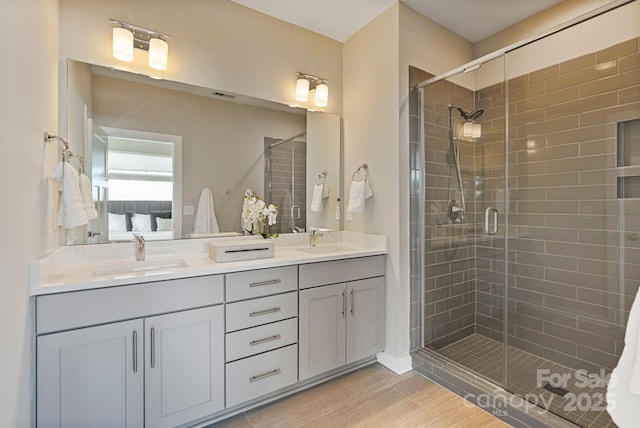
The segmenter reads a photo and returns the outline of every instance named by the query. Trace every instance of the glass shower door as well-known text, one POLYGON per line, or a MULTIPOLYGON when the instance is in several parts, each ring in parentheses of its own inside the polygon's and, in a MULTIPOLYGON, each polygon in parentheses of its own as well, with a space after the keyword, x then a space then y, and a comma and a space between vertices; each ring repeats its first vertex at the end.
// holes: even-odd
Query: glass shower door
POLYGON ((302 135, 297 138, 282 140, 265 137, 265 197, 268 202, 276 204, 278 208, 278 216, 276 224, 267 227, 267 233, 281 233, 304 232, 306 228, 306 142, 301 140, 302 135))
MULTIPOLYGON (((551 411, 583 427, 607 426, 611 420, 606 410, 605 395, 607 378, 617 362, 623 347, 624 327, 640 278, 639 230, 640 196, 637 185, 640 168, 637 142, 640 129, 638 79, 629 79, 632 65, 624 59, 630 54, 624 47, 631 43, 623 43, 605 50, 591 53, 523 74, 508 72, 509 179, 510 199, 508 250, 511 262, 509 270, 507 389, 546 410, 551 411)), ((509 68, 515 70, 529 58, 539 56, 540 46, 535 43, 507 55, 509 68)))
POLYGON ((425 225, 424 324, 423 333, 424 347, 502 386, 505 378, 504 367, 504 268, 505 219, 504 174, 504 119, 503 58, 498 58, 473 71, 462 73, 426 86, 423 91, 424 141, 425 225))

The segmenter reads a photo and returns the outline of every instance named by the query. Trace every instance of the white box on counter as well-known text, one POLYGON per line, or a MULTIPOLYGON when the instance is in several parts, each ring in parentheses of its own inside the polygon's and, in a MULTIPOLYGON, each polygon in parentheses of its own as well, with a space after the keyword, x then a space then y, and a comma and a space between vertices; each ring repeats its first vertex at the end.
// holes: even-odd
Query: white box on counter
POLYGON ((209 257, 216 262, 226 262, 250 260, 274 257, 274 244, 272 240, 266 239, 258 239, 254 240, 246 240, 224 241, 209 243, 209 257))

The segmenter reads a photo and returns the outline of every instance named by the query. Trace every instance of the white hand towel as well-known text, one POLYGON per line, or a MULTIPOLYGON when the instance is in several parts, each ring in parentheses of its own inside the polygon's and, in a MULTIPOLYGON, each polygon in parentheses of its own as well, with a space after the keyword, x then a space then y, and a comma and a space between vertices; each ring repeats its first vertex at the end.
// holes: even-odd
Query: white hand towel
POLYGON ((215 233, 219 232, 219 228, 214 209, 214 205, 212 192, 208 188, 204 188, 201 193, 199 198, 195 217, 194 218, 194 224, 193 233, 199 234, 200 233, 215 233))
POLYGON ((329 195, 328 190, 324 184, 320 184, 318 185, 314 185, 314 187, 312 195, 312 199, 310 209, 311 211, 319 213, 323 211, 323 199, 327 199, 329 195))
POLYGON ((365 200, 373 196, 373 194, 368 184, 368 180, 364 179, 366 180, 360 181, 352 181, 350 187, 349 202, 347 208, 347 212, 363 212, 364 208, 365 200))
POLYGON ((638 422, 638 410, 640 406, 640 290, 639 290, 632 305, 625 333, 625 344, 617 366, 612 372, 606 395, 607 405, 607 410, 616 424, 621 428, 636 427, 638 422))
POLYGON ((63 192, 60 202, 57 224, 65 228, 71 228, 88 224, 88 219, 81 193, 78 173, 71 165, 65 162, 60 162, 50 177, 53 180, 57 183, 59 191, 63 192))
POLYGON ((89 178, 84 174, 80 174, 80 189, 83 202, 88 219, 91 220, 98 219, 98 215, 93 199, 91 188, 91 184, 89 178))

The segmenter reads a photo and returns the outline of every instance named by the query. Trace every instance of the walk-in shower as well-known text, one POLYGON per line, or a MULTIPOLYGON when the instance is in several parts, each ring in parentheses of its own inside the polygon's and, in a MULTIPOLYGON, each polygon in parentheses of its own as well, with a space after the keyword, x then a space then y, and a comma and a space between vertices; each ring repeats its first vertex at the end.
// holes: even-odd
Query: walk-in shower
MULTIPOLYGON (((584 427, 613 427, 604 398, 609 373, 615 367, 623 347, 626 321, 640 282, 640 187, 630 184, 640 181, 640 154, 639 37, 620 39, 607 45, 575 51, 576 32, 598 31, 591 19, 488 59, 474 72, 447 73, 435 77, 412 67, 409 77, 415 87, 410 96, 412 189, 411 200, 411 337, 414 368, 476 403, 486 392, 484 406, 516 426, 569 423, 584 427), (564 53, 552 63, 547 55, 550 42, 564 53), (482 126, 482 134, 472 132, 463 130, 465 123, 482 126), (508 397, 515 397, 527 405, 517 407, 508 397), (536 410, 515 414, 514 407, 536 410)), ((624 6, 609 13, 623 13, 624 6)))

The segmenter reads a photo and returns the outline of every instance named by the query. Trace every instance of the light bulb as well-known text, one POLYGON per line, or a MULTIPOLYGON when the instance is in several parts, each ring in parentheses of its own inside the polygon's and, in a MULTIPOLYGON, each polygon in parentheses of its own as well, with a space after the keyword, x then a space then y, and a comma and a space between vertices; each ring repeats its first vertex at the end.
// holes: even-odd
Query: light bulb
POLYGON ((475 138, 480 138, 481 136, 481 124, 474 124, 473 126, 472 133, 472 137, 475 138))
POLYGON ((320 107, 324 107, 327 106, 328 102, 328 87, 325 83, 321 83, 317 85, 316 89, 315 102, 316 106, 320 107))
POLYGON ((472 137, 473 135, 473 130, 474 124, 471 122, 465 122, 463 125, 463 136, 466 137, 472 137))
POLYGON ((155 37, 149 40, 149 59, 148 63, 150 67, 159 70, 167 70, 168 50, 168 43, 162 39, 155 37))
POLYGON ((133 60, 133 52, 134 48, 133 43, 133 33, 125 28, 119 27, 115 27, 113 30, 113 44, 112 48, 113 52, 113 56, 117 59, 129 62, 133 60))
POLYGON ((300 102, 306 102, 308 101, 309 89, 309 82, 307 79, 303 78, 299 78, 297 79, 296 88, 296 100, 300 102))

